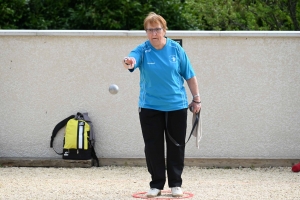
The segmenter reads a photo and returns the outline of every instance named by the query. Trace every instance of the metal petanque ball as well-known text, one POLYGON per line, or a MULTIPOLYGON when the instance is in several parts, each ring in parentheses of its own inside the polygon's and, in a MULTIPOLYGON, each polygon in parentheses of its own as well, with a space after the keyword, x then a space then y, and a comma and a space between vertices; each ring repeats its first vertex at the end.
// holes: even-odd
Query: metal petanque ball
POLYGON ((113 84, 109 86, 109 92, 112 94, 117 94, 119 89, 119 87, 117 85, 113 84))

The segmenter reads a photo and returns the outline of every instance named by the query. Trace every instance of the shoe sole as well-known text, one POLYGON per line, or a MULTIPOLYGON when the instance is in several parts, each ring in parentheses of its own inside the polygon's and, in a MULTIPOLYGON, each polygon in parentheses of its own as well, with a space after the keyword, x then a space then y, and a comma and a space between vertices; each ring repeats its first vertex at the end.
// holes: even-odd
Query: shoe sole
POLYGON ((156 197, 161 195, 161 192, 160 192, 156 195, 147 195, 146 194, 147 198, 151 198, 156 197))
POLYGON ((182 194, 175 194, 177 195, 172 195, 172 197, 182 197, 184 195, 182 194))

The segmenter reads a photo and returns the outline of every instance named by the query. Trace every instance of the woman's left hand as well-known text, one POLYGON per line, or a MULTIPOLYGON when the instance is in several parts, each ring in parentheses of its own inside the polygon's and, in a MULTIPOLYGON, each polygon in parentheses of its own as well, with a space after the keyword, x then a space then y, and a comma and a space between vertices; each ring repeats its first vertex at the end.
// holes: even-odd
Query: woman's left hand
POLYGON ((189 106, 187 107, 191 108, 192 106, 192 108, 191 112, 196 113, 200 112, 201 110, 201 102, 199 103, 197 103, 193 101, 189 104, 189 106))

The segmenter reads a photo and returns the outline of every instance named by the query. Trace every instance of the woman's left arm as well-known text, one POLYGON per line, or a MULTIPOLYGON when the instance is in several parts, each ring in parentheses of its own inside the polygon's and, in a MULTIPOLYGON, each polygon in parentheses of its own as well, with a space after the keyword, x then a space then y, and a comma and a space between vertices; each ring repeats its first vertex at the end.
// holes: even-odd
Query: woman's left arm
POLYGON ((186 80, 193 97, 193 99, 191 103, 190 102, 189 107, 193 107, 193 113, 197 113, 200 112, 201 108, 201 98, 199 93, 198 84, 196 77, 197 76, 195 76, 191 78, 187 80, 186 80))

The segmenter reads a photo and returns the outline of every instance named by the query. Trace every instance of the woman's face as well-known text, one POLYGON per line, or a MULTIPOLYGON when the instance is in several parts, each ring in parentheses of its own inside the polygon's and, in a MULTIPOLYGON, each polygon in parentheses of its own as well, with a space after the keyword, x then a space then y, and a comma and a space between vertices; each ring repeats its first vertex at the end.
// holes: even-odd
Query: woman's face
POLYGON ((158 49, 161 49, 165 44, 165 31, 160 24, 151 24, 149 22, 146 29, 147 37, 152 45, 153 46, 158 49))

